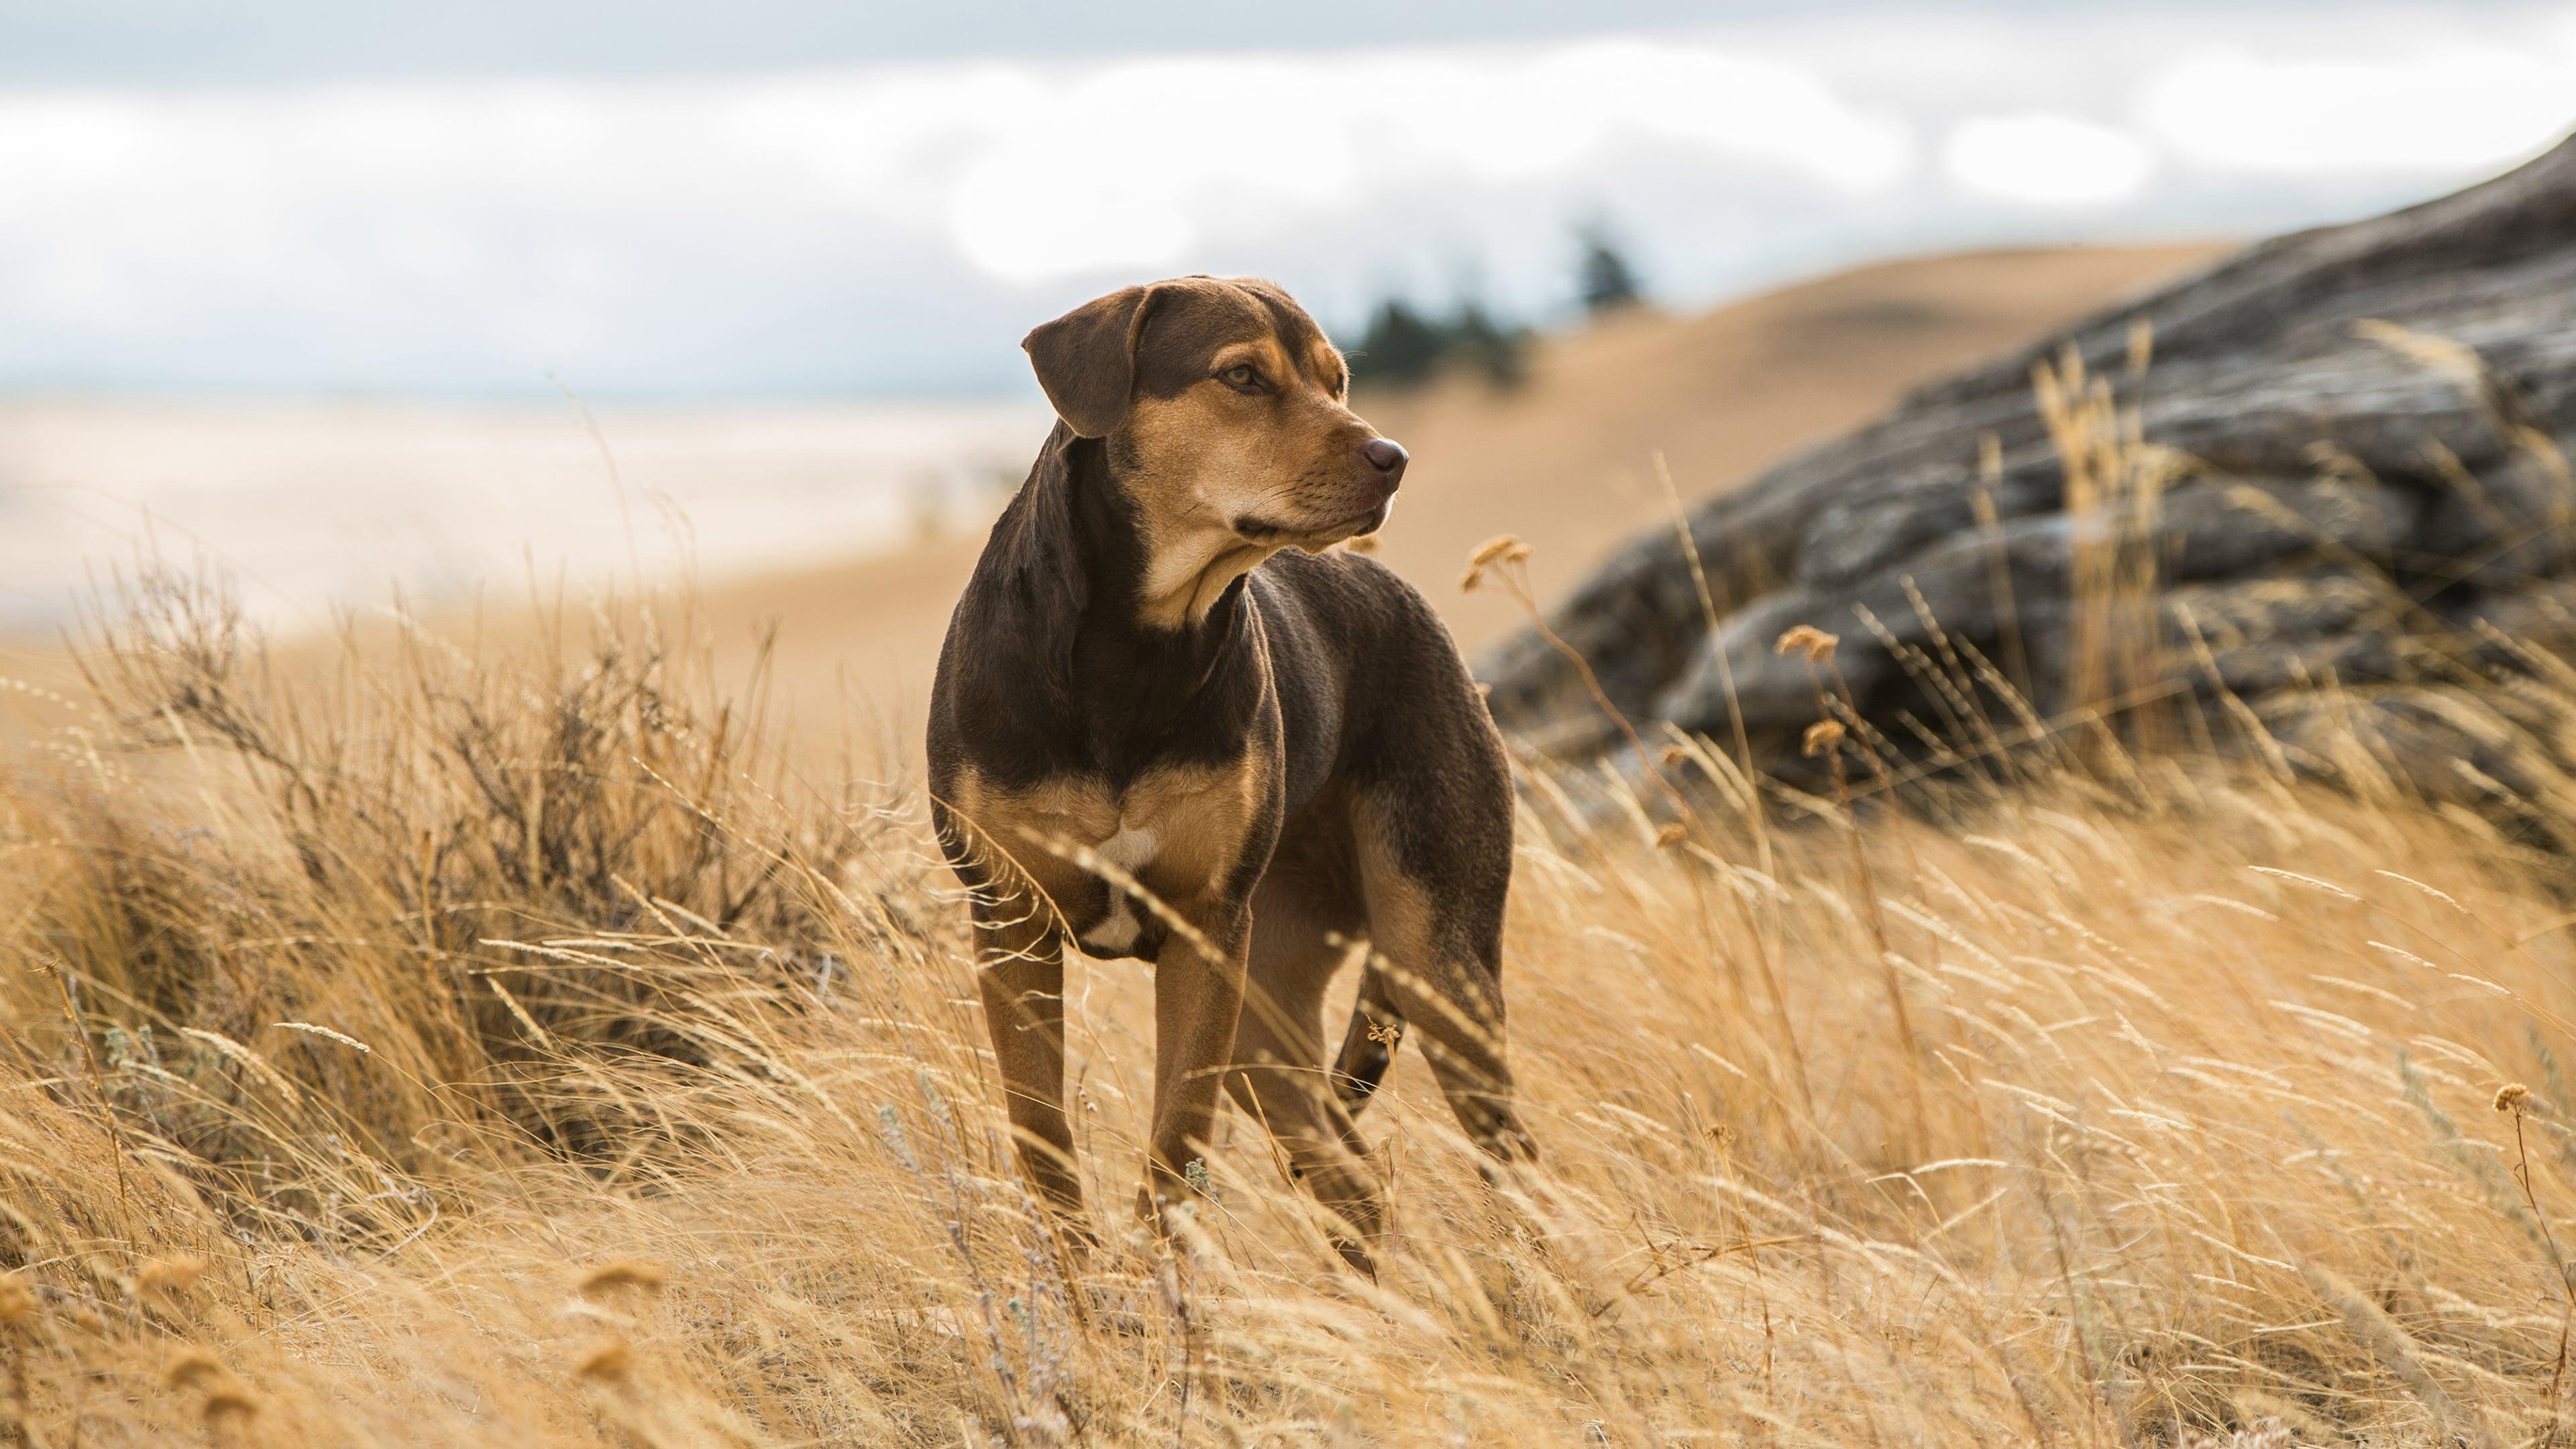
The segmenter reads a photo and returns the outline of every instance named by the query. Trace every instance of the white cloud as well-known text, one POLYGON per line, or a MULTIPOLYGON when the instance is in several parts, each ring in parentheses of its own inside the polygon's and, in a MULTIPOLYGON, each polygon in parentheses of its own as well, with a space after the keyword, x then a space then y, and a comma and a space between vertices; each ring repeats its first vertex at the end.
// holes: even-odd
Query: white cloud
MULTIPOLYGON (((264 287, 310 277, 317 252, 389 280, 469 282, 464 265, 508 251, 507 230, 530 219, 573 230, 730 211, 748 236, 814 210, 918 232, 932 218, 966 261, 1009 285, 1168 263, 1197 241, 1365 204, 1371 192, 1429 181, 1505 186, 1573 175, 1613 147, 1659 141, 1844 192, 1882 188, 1903 174, 1911 148, 1902 122, 1850 106, 1809 70, 1683 41, 1622 40, 1542 48, 1169 58, 1074 68, 983 64, 704 82, 492 82, 310 87, 273 93, 0 96, 0 250, 52 245, 69 235, 140 296, 192 276, 210 286, 264 287), (377 249, 351 254, 352 225, 377 249)), ((86 285, 34 298, 56 315, 92 305, 86 285)))
POLYGON ((2163 69, 2145 85, 2139 114, 2151 132, 2183 159, 2215 171, 2278 175, 2359 172, 2442 174, 2503 164, 2543 147, 2565 131, 2576 108, 2576 53, 2446 44, 2402 55, 2264 57, 2233 49, 2195 55, 2163 69))
POLYGON ((2034 206, 2098 206, 2130 198, 2144 186, 2157 164, 2151 150, 2126 131, 2050 111, 1974 116, 1956 125, 1944 140, 1940 157, 1945 173, 1969 192, 2034 206))
POLYGON ((1009 124, 960 126, 966 158, 948 185, 946 209, 959 250, 989 274, 1015 285, 1169 263, 1206 238, 1242 238, 1364 203, 1369 196, 1429 182, 1522 187, 1578 174, 1605 154, 1643 142, 1665 143, 1837 192, 1867 193, 1898 181, 1911 161, 1911 137, 1900 120, 1855 109, 1804 68, 1736 57, 1699 43, 1625 39, 1530 50, 1401 51, 1306 57, 1219 56, 1143 61, 1061 73, 1024 72, 1009 124))
POLYGON ((1116 270, 1165 271, 1186 252, 1198 233, 1169 187, 1113 168, 1074 169, 1039 147, 1000 147, 966 166, 951 192, 948 213, 956 243, 967 259, 990 276, 1015 285, 1116 270))
POLYGON ((1551 58, 1538 69, 1550 90, 1601 116, 1606 128, 1685 144, 1855 193, 1879 191, 1903 178, 1914 157, 1911 127, 1900 115, 1886 109, 1858 106, 1843 98, 1809 66, 1728 53, 1714 47, 1666 45, 1631 39, 1588 44, 1551 58))
POLYGON ((243 90, 0 92, 0 380, 143 376, 330 387, 539 387, 546 367, 613 388, 936 386, 1016 375, 1010 344, 1030 319, 1097 286, 1174 270, 1270 270, 1350 317, 1384 287, 1476 270, 1502 303, 1526 307, 1563 297, 1568 222, 1601 214, 1626 233, 1655 283, 1680 302, 1890 251, 2061 236, 2071 213, 2097 231, 2273 229, 2466 178, 2530 150, 2576 119, 2576 3, 2493 4, 2475 15, 2362 0, 2323 27, 2314 9, 2169 12, 2136 4, 1997 17, 1916 7, 1670 33, 1502 45, 939 65, 668 80, 455 80, 243 90))

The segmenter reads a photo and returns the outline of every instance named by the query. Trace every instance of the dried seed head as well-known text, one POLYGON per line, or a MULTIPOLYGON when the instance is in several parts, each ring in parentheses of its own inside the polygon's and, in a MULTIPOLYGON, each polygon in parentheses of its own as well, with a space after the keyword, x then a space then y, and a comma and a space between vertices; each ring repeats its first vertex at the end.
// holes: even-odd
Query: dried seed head
POLYGON ((1669 848, 1679 845, 1688 839, 1688 830, 1680 823, 1668 823, 1660 827, 1655 838, 1655 843, 1658 848, 1669 848))
POLYGON ((2531 1097, 2530 1089, 2522 1083, 2508 1083, 2498 1089, 2493 1100, 2494 1109, 2499 1112, 2519 1112, 2525 1109, 2531 1097))
POLYGON ((1518 562, 1529 558, 1534 550, 1514 535, 1504 534, 1490 539, 1476 548, 1470 555, 1467 567, 1460 579, 1461 592, 1471 592, 1479 585, 1487 569, 1500 565, 1518 562))
POLYGON ((1366 1028, 1367 1039, 1373 1043, 1393 1048, 1400 1042, 1404 1025, 1400 1022, 1371 1022, 1366 1028))
POLYGON ((16 1273, 0 1274, 0 1326, 15 1326, 31 1319, 36 1307, 36 1298, 31 1288, 16 1273))
POLYGON ((293 1021, 274 1022, 275 1027, 293 1030, 325 1038, 337 1042, 362 1054, 372 1054, 372 1049, 369 1045, 334 1028, 313 1023, 293 1021))
POLYGON ((206 1349, 191 1347, 181 1349, 168 1360, 164 1370, 164 1379, 172 1388, 186 1388, 204 1382, 219 1381, 229 1376, 219 1359, 206 1349))
POLYGON ((2130 376, 2134 379, 2145 375, 2152 362, 2154 338, 2154 330, 2152 320, 2143 314, 2131 319, 2127 339, 2127 365, 2130 376))
POLYGON ((1809 727, 1803 737, 1802 749, 1804 756, 1813 757, 1824 754, 1838 746, 1845 737, 1845 728, 1839 721, 1827 719, 1809 727))
POLYGON ((1775 644, 1775 655, 1785 655, 1794 650, 1802 651, 1810 662, 1822 662, 1831 659, 1838 645, 1837 638, 1814 626, 1801 624, 1782 633, 1775 644))
POLYGON ((256 1416, 260 1405, 247 1388, 236 1384, 216 1388, 209 1392, 202 1409, 203 1416, 211 1429, 228 1420, 236 1424, 256 1416))
POLYGON ((186 1255, 168 1259, 145 1262, 137 1272, 135 1286, 138 1296, 167 1300, 184 1294, 198 1282, 204 1266, 201 1260, 186 1255))
POLYGON ((632 1351, 623 1338, 610 1338, 600 1342, 587 1351, 576 1364, 576 1373, 581 1378, 604 1384, 622 1385, 629 1380, 633 1367, 632 1351))
POLYGON ((657 1265, 635 1260, 616 1260, 595 1268, 581 1280, 578 1291, 584 1296, 596 1297, 626 1289, 633 1289, 649 1294, 659 1293, 667 1284, 667 1273, 657 1265))

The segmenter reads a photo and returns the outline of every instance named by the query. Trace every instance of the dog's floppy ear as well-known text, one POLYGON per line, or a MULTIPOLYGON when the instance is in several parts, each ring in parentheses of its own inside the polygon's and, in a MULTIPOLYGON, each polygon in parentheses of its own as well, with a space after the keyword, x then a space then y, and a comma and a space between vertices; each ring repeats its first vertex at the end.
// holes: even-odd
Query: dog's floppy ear
POLYGON ((1149 310, 1155 286, 1130 286, 1085 304, 1029 332, 1022 344, 1056 413, 1079 437, 1098 438, 1114 430, 1126 415, 1134 383, 1134 344, 1149 310))

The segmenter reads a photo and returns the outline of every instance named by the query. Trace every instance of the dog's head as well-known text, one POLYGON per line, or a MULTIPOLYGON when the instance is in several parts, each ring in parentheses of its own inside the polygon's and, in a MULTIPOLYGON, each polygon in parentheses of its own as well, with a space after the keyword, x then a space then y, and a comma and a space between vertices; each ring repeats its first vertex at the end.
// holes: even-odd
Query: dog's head
POLYGON ((1136 509, 1153 556, 1216 560, 1296 546, 1315 551, 1382 525, 1405 467, 1406 453, 1347 408, 1348 372, 1344 359, 1306 312, 1274 284, 1258 280, 1194 277, 1128 288, 1092 301, 1030 332, 1023 345, 1057 414, 1077 435, 1104 440, 1115 475, 1136 509))

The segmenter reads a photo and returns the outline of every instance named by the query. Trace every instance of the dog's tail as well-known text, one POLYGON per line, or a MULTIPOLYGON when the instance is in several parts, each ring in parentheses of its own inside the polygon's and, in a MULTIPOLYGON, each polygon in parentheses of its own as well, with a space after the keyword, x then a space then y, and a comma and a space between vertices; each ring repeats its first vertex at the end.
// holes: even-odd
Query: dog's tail
POLYGON ((1390 997, 1384 975, 1373 965, 1366 969, 1350 1023, 1338 1055, 1332 1079, 1344 1109, 1355 1115, 1366 1106, 1388 1070, 1406 1027, 1405 1019, 1390 997))

